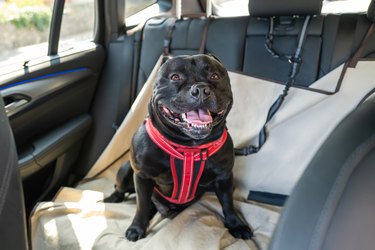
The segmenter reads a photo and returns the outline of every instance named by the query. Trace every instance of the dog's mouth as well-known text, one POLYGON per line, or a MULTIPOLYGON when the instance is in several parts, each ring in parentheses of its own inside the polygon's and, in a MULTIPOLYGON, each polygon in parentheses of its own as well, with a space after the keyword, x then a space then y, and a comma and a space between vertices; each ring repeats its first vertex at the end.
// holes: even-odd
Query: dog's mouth
POLYGON ((215 113, 206 108, 200 108, 181 113, 174 112, 170 109, 163 105, 159 105, 159 108, 164 117, 168 118, 168 121, 176 125, 185 129, 192 130, 201 130, 202 132, 205 130, 210 130, 223 119, 225 113, 225 109, 215 113))

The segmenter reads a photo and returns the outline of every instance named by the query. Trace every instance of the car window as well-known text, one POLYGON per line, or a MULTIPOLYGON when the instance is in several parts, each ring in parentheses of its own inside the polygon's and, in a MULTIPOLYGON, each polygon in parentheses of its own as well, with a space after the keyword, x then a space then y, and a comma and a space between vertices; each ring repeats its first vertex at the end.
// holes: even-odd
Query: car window
POLYGON ((155 1, 157 0, 126 0, 125 3, 125 16, 126 18, 131 16, 142 10, 143 10, 148 7, 157 2, 155 1))
POLYGON ((47 55, 49 31, 52 13, 52 9, 53 1, 33 0, 25 1, 17 0, 0 1, 0 67, 18 62, 21 63, 40 56, 47 55))
MULTIPOLYGON (((7 66, 21 66, 31 61, 48 55, 48 42, 50 35, 50 29, 54 4, 59 1, 48 0, 0 0, 0 68, 3 69, 7 66)), ((64 6, 59 40, 57 41, 58 45, 58 52, 66 51, 83 42, 92 41, 94 36, 95 16, 95 0, 66 0, 64 6)))
POLYGON ((62 20, 58 50, 58 52, 62 52, 73 48, 79 44, 83 42, 88 42, 93 40, 94 36, 95 14, 94 16, 95 11, 94 0, 70 0, 65 2, 64 10, 62 20))
POLYGON ((322 13, 357 13, 366 12, 371 1, 372 0, 324 0, 323 2, 322 13))
POLYGON ((233 16, 245 16, 249 15, 248 7, 249 1, 250 0, 212 0, 212 7, 213 13, 218 16, 228 17, 233 16))
POLYGON ((160 13, 160 9, 158 4, 156 4, 157 0, 125 0, 125 22, 126 26, 133 26, 143 22, 147 20, 147 19, 160 13))

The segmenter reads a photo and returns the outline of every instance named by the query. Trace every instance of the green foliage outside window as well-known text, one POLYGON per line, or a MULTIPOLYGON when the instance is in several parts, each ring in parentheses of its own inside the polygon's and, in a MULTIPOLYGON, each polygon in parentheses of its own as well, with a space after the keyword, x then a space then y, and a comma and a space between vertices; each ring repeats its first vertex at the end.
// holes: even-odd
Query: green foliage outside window
POLYGON ((44 1, 40 0, 30 0, 26 1, 14 0, 12 1, 7 1, 4 3, 0 3, 0 24, 13 24, 16 28, 20 29, 25 28, 34 28, 39 31, 43 31, 48 29, 50 23, 51 17, 51 8, 44 4, 44 1))

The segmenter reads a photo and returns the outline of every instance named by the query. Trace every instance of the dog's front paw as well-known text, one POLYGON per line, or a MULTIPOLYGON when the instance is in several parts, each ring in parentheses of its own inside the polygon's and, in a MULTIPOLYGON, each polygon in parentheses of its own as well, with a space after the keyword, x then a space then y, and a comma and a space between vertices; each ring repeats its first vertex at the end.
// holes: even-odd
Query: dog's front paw
POLYGON ((237 226, 229 228, 228 228, 230 233, 236 238, 245 239, 245 240, 250 239, 254 236, 252 230, 246 225, 237 225, 237 226))
POLYGON ((130 241, 136 241, 145 237, 145 230, 138 226, 132 225, 127 229, 125 233, 125 237, 130 241))
POLYGON ((119 203, 123 201, 124 201, 125 197, 124 199, 124 194, 117 191, 114 191, 111 195, 103 200, 106 203, 119 203))

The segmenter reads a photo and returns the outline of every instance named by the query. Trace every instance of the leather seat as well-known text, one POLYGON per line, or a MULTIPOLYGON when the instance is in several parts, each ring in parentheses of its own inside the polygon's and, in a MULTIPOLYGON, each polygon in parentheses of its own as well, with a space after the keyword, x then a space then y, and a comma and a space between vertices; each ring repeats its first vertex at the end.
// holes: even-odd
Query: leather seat
POLYGON ((301 62, 296 79, 297 84, 307 87, 313 83, 318 79, 320 54, 316 52, 321 50, 324 16, 320 15, 323 1, 319 0, 300 1, 290 0, 275 1, 269 0, 251 0, 249 3, 249 11, 250 15, 246 33, 243 67, 243 72, 248 75, 283 83, 287 82, 290 71, 290 62, 284 58, 278 58, 271 52, 271 48, 276 54, 287 56, 291 56, 295 54, 298 42, 306 16, 312 16, 307 28, 306 35, 301 54, 301 62))
MULTIPOLYGON (((270 249, 283 249, 294 250, 307 249, 311 250, 318 249, 338 249, 343 250, 348 249, 374 249, 375 243, 375 218, 374 214, 375 208, 375 119, 375 96, 362 104, 342 121, 316 154, 295 187, 286 204, 274 233, 270 249)), ((367 12, 367 19, 371 22, 375 22, 375 1, 372 1, 367 12)), ((362 51, 362 56, 368 56, 367 51, 362 51)), ((367 44, 373 44, 369 39, 367 44)))
POLYGON ((19 250, 28 249, 25 213, 23 193, 18 165, 17 153, 13 136, 6 113, 5 112, 3 100, 0 97, 0 140, 1 144, 0 157, 0 248, 10 250, 19 250))
POLYGON ((328 139, 318 152, 296 186, 287 202, 273 237, 270 249, 286 249, 291 250, 312 249, 338 249, 343 250, 364 249, 375 249, 375 218, 374 214, 375 208, 375 121, 375 97, 363 104, 345 119, 341 123, 328 139))

